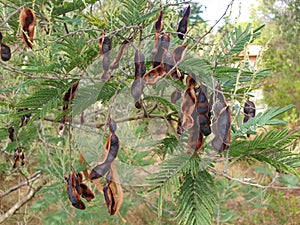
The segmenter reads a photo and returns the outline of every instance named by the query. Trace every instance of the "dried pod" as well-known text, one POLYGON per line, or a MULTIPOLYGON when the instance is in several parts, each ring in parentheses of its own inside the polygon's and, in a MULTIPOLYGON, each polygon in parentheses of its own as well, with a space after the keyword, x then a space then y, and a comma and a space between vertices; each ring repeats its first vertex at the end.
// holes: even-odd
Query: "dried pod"
POLYGON ((104 176, 108 171, 109 171, 111 163, 107 162, 105 162, 101 164, 96 166, 91 170, 90 175, 90 179, 92 180, 97 179, 104 176))
POLYGON ((178 38, 182 40, 184 39, 184 35, 187 31, 188 20, 190 13, 190 4, 186 9, 184 13, 183 17, 179 23, 178 27, 177 32, 179 32, 178 34, 178 38))
POLYGON ((11 126, 8 128, 9 138, 11 141, 12 143, 14 140, 14 128, 11 126))
POLYGON ((17 147, 15 150, 13 157, 13 163, 14 161, 13 168, 17 168, 17 164, 20 160, 21 158, 21 165, 22 167, 25 163, 24 158, 25 160, 25 156, 23 152, 21 147, 17 147))
POLYGON ((162 65, 160 65, 156 67, 147 72, 144 76, 145 82, 147 84, 154 84, 163 77, 164 74, 165 76, 165 72, 162 65))
POLYGON ((177 89, 173 92, 172 92, 171 97, 171 101, 174 105, 181 97, 181 91, 177 89))
POLYGON ((134 80, 131 87, 131 95, 134 99, 135 102, 139 101, 142 95, 144 86, 145 86, 145 79, 143 78, 138 78, 134 80))
POLYGON ((100 76, 100 80, 104 82, 107 82, 110 78, 111 77, 109 73, 107 72, 109 71, 103 71, 101 75, 100 76))
POLYGON ((0 44, 2 41, 3 37, 1 31, 0 34, 0 44))
POLYGON ((212 141, 212 146, 217 150, 220 152, 224 151, 229 149, 230 138, 231 130, 231 122, 230 109, 228 105, 227 107, 225 107, 220 111, 219 115, 214 112, 215 120, 212 126, 212 129, 215 136, 213 140, 212 141))
POLYGON ((174 49, 172 54, 174 58, 176 64, 179 64, 183 59, 185 55, 187 49, 187 45, 182 45, 180 46, 179 46, 174 49))
POLYGON ((255 105, 253 102, 248 99, 247 100, 244 105, 244 112, 245 116, 243 120, 244 123, 246 123, 250 118, 255 117, 256 112, 255 105))
POLYGON ((108 54, 104 54, 102 58, 102 65, 103 71, 108 71, 110 67, 110 58, 108 54))
POLYGON ((110 69, 113 70, 118 68, 119 67, 119 63, 123 55, 125 50, 128 48, 129 43, 130 42, 126 40, 124 41, 123 42, 119 48, 119 50, 113 61, 110 66, 110 69))
POLYGON ((117 129, 117 127, 116 123, 113 119, 109 118, 108 125, 109 125, 109 129, 111 133, 115 133, 117 129))
POLYGON ((178 117, 177 126, 177 133, 178 135, 182 135, 183 131, 182 124, 181 116, 178 117))
POLYGON ((81 192, 81 196, 87 200, 88 201, 90 201, 95 197, 94 194, 86 184, 82 183, 80 183, 81 192))
POLYGON ((143 54, 140 49, 137 49, 135 52, 134 60, 135 68, 135 79, 143 77, 146 72, 145 59, 145 58, 143 54))
POLYGON ((98 44, 98 45, 100 49, 100 55, 103 56, 105 54, 109 54, 112 48, 112 44, 110 38, 105 36, 103 32, 99 39, 98 44))
POLYGON ((155 33, 160 33, 163 29, 163 22, 162 18, 163 14, 163 11, 161 11, 158 13, 158 17, 154 24, 154 27, 155 33))
MULTIPOLYGON (((63 97, 63 102, 64 100, 67 104, 66 103, 63 107, 63 111, 67 110, 69 107, 69 102, 74 99, 76 93, 78 88, 79 83, 79 79, 78 81, 74 82, 70 88, 68 90, 63 97)), ((66 114, 61 120, 60 130, 63 130, 65 122, 66 122, 68 118, 68 114, 66 114)))
POLYGON ((113 195, 113 193, 109 186, 109 185, 103 188, 104 197, 108 211, 110 215, 114 215, 116 211, 116 206, 115 199, 113 195))
POLYGON ((208 100, 206 94, 202 91, 201 87, 197 93, 197 99, 196 110, 198 114, 204 114, 208 113, 210 109, 209 110, 209 105, 208 100))
POLYGON ((1 58, 3 61, 7 61, 10 60, 11 56, 11 52, 10 47, 9 47, 6 45, 2 43, 0 43, 0 50, 1 58))
POLYGON ((195 122, 190 131, 188 142, 188 145, 195 151, 199 153, 201 151, 204 141, 203 135, 200 131, 199 133, 199 125, 196 123, 195 122))
POLYGON ((152 52, 153 64, 153 68, 154 68, 161 64, 163 60, 163 57, 165 53, 169 48, 170 42, 170 35, 165 33, 163 34, 158 36, 158 42, 156 42, 155 47, 152 52))
POLYGON ((68 193, 68 197, 73 206, 76 208, 83 210, 86 208, 84 203, 81 201, 80 194, 77 192, 76 187, 76 182, 75 173, 71 173, 68 178, 66 177, 65 177, 67 192, 68 193))
POLYGON ((107 141, 106 147, 107 146, 109 151, 107 155, 107 157, 105 161, 106 162, 111 163, 117 156, 117 155, 119 148, 119 140, 116 134, 115 133, 111 133, 107 141))
POLYGON ((31 9, 27 9, 23 8, 19 16, 19 22, 21 26, 21 34, 25 44, 26 44, 26 46, 32 49, 32 46, 34 38, 34 31, 36 23, 36 17, 34 13, 31 9))

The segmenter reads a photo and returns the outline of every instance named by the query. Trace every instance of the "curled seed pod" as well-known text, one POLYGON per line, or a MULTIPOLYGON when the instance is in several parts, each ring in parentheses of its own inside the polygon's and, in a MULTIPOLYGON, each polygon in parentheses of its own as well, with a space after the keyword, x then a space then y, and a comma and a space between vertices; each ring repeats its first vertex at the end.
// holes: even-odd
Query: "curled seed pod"
POLYGON ((10 60, 11 56, 11 52, 10 47, 9 47, 6 45, 2 43, 0 43, 0 48, 1 58, 3 61, 7 61, 10 60))
POLYGON ((107 82, 110 78, 111 77, 109 73, 107 72, 109 71, 103 71, 103 72, 100 76, 100 80, 104 82, 107 82))
POLYGON ((175 67, 174 69, 175 64, 176 64, 173 56, 172 53, 168 52, 170 51, 165 51, 167 52, 164 55, 163 62, 163 66, 166 73, 170 73, 169 72, 171 73, 175 71, 175 67))
POLYGON ((80 173, 75 173, 75 188, 78 194, 81 195, 82 193, 82 191, 80 185, 82 182, 82 174, 80 173))
POLYGON ((23 39, 26 46, 32 49, 32 45, 34 38, 34 32, 36 21, 36 17, 34 13, 31 9, 27 9, 23 8, 19 16, 19 22, 21 26, 22 30, 21 31, 21 35, 23 39))
POLYGON ((160 65, 156 67, 147 72, 144 76, 145 82, 147 84, 154 84, 159 80, 165 75, 165 72, 162 65, 160 65))
POLYGON ((163 11, 161 11, 158 13, 158 17, 154 24, 154 27, 155 33, 160 33, 163 29, 163 22, 162 18, 163 14, 163 11))
POLYGON ((192 116, 190 115, 184 115, 182 121, 182 128, 186 130, 190 129, 190 127, 191 129, 194 123, 194 120, 192 116))
POLYGON ((91 170, 90 175, 90 179, 92 180, 97 179, 104 176, 109 170, 110 168, 110 164, 112 163, 106 162, 105 162, 101 164, 96 166, 91 170))
POLYGON ((128 40, 125 40, 121 45, 117 54, 110 66, 110 69, 113 70, 118 68, 119 67, 119 63, 123 55, 125 50, 128 48, 129 42, 128 40))
POLYGON ((112 48, 112 44, 110 38, 105 36, 103 32, 99 39, 98 44, 98 45, 100 49, 100 55, 103 56, 105 54, 110 54, 110 52, 112 48))
POLYGON ((104 197, 108 211, 110 215, 114 215, 116 212, 116 207, 115 196, 114 196, 112 191, 110 187, 110 185, 103 187, 103 189, 104 197))
POLYGON ((77 191, 75 187, 76 187, 75 173, 71 173, 68 178, 66 177, 65 176, 66 185, 68 196, 69 199, 72 205, 76 208, 83 210, 86 208, 84 203, 81 200, 80 195, 77 191))
POLYGON ((184 39, 184 35, 187 31, 188 20, 190 13, 190 4, 186 9, 184 13, 183 17, 179 23, 177 31, 178 33, 179 31, 178 38, 182 40, 184 39))
POLYGON ((229 106, 225 106, 220 112, 219 115, 214 112, 215 120, 212 127, 213 132, 215 136, 213 140, 212 141, 212 146, 217 150, 220 152, 224 151, 229 149, 230 138, 231 132, 231 121, 230 110, 229 106))
POLYGON ((187 49, 187 45, 182 45, 180 46, 179 46, 174 49, 172 54, 174 58, 176 64, 181 62, 183 59, 185 55, 187 49))
POLYGON ((144 54, 140 51, 142 50, 138 49, 135 52, 134 60, 135 68, 135 79, 143 77, 143 76, 146 72, 145 59, 144 54))
POLYGON ((11 126, 8 128, 9 138, 11 141, 12 143, 14 140, 14 128, 11 126))
POLYGON ((87 200, 88 201, 90 201, 95 197, 94 194, 86 184, 82 183, 80 183, 80 187, 82 192, 81 195, 81 196, 87 200))
POLYGON ((117 127, 116 123, 113 119, 109 118, 108 125, 109 125, 109 129, 111 133, 115 133, 117 129, 117 127))
POLYGON ((171 101, 174 105, 181 97, 181 91, 177 89, 173 92, 172 92, 171 97, 171 101))
POLYGON ((202 90, 201 88, 197 93, 197 99, 196 110, 198 114, 205 114, 209 112, 209 105, 208 100, 206 95, 202 90))
MULTIPOLYGON (((74 82, 70 88, 68 90, 63 97, 63 102, 64 100, 67 104, 66 103, 63 107, 63 111, 67 110, 69 107, 69 102, 74 99, 76 93, 78 88, 79 83, 79 79, 78 81, 74 82)), ((68 118, 68 114, 66 114, 61 120, 61 124, 59 128, 59 130, 63 130, 64 129, 64 125, 68 118)))

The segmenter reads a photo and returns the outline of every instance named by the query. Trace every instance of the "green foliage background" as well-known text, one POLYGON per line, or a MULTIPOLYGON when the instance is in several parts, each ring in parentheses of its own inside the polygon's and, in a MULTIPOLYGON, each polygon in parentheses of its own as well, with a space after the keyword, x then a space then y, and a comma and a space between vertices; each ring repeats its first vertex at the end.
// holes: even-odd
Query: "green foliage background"
MULTIPOLYGON (((193 3, 188 35, 182 43, 174 32, 185 4, 163 4, 159 1, 134 0, 124 1, 109 1, 77 0, 71 1, 1 1, 1 19, 0 28, 4 37, 3 42, 12 48, 12 59, 8 62, 0 62, 1 83, 0 96, 1 185, 7 190, 11 185, 16 185, 11 178, 20 179, 40 170, 47 183, 37 194, 23 213, 27 222, 42 224, 123 224, 125 219, 130 224, 170 224, 204 224, 233 222, 237 219, 237 213, 223 206, 229 199, 235 197, 241 192, 249 194, 245 199, 252 199, 253 195, 259 192, 251 184, 245 187, 227 178, 235 174, 231 171, 241 162, 260 167, 256 170, 269 175, 266 179, 261 181, 261 185, 267 185, 279 175, 282 182, 276 180, 275 184, 296 186, 299 175, 299 154, 295 150, 299 136, 288 129, 278 129, 287 123, 277 117, 292 109, 293 105, 286 104, 266 109, 243 125, 243 103, 269 74, 263 69, 254 70, 237 56, 245 47, 259 37, 264 26, 255 27, 250 24, 245 27, 236 26, 221 34, 219 41, 207 31, 209 27, 199 16, 200 4, 193 3), (188 45, 188 53, 179 67, 183 74, 195 73, 197 80, 206 84, 211 93, 214 89, 214 81, 219 82, 232 110, 232 135, 230 151, 220 155, 215 152, 210 144, 210 137, 206 138, 204 148, 200 154, 189 155, 184 152, 187 148, 187 133, 180 138, 174 131, 174 123, 177 119, 180 106, 179 102, 175 104, 170 102, 170 93, 177 88, 184 91, 184 86, 178 82, 166 78, 145 91, 144 102, 147 110, 152 117, 124 121, 118 124, 117 134, 123 138, 117 162, 119 171, 127 171, 122 177, 125 199, 119 215, 112 217, 108 215, 103 196, 97 192, 94 186, 86 181, 96 193, 96 198, 90 203, 85 211, 74 209, 68 201, 64 178, 69 172, 70 161, 76 171, 81 171, 85 168, 79 162, 79 153, 83 152, 89 164, 88 169, 98 158, 100 162, 108 132, 105 123, 109 112, 115 120, 123 118, 122 110, 126 110, 128 118, 145 114, 134 108, 132 99, 128 98, 121 103, 116 96, 129 96, 129 88, 134 78, 133 52, 141 40, 140 47, 148 60, 146 69, 149 69, 154 36, 153 24, 160 10, 164 11, 165 32, 171 32, 171 48, 183 43, 188 45), (102 71, 97 42, 102 30, 113 40, 113 46, 117 46, 125 39, 135 40, 120 64, 120 68, 112 72, 113 77, 106 84, 100 81, 99 76, 102 71), (92 116, 87 117, 86 126, 67 128, 63 135, 58 135, 58 122, 66 112, 62 112, 61 108, 65 103, 61 99, 70 86, 81 77, 80 88, 73 103, 74 107, 70 114, 77 120, 83 110, 92 116), (18 13, 23 6, 32 8, 38 17, 33 51, 26 50, 19 35, 18 13), (159 163, 159 169, 152 171, 140 184, 133 183, 135 174, 128 169, 134 166, 156 166, 159 163), (18 170, 11 170, 11 158, 17 146, 23 147, 26 157, 26 165, 18 170), (20 128, 20 116, 28 112, 18 112, 19 108, 27 107, 32 115, 29 123, 20 128), (152 130, 149 125, 153 120, 158 127, 167 127, 167 130, 161 138, 154 138, 158 129, 152 130), (14 125, 16 138, 15 142, 9 142, 7 128, 14 125), (275 125, 277 126, 256 133, 257 129, 275 125), (149 217, 144 218, 137 211, 149 212, 149 217), (87 138, 91 144, 87 146, 79 142, 87 138), (249 133, 253 134, 253 138, 249 140, 244 137, 249 133)), ((6 197, 1 201, 6 203, 1 209, 1 214, 5 213, 9 207, 9 201, 6 197)), ((269 199, 269 193, 259 190, 261 200, 269 199)), ((21 219, 17 214, 8 219, 8 224, 21 219)), ((250 201, 258 208, 266 205, 259 201, 250 201)), ((112 52, 113 57, 116 53, 116 48, 112 52)))

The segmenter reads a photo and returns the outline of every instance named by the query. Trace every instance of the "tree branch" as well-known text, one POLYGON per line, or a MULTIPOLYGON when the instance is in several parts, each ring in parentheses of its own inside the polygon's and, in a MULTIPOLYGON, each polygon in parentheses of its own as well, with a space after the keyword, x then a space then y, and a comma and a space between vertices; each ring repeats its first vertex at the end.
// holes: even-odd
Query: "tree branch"
POLYGON ((5 213, 0 216, 0 223, 4 222, 7 219, 11 216, 19 209, 25 204, 33 198, 37 191, 38 191, 46 184, 46 180, 42 180, 36 187, 31 187, 29 191, 25 197, 24 197, 18 202, 14 205, 5 213))
POLYGON ((210 171, 215 174, 226 178, 226 179, 234 181, 241 183, 245 185, 247 185, 263 189, 269 189, 286 190, 300 190, 300 187, 289 187, 275 186, 271 185, 275 182, 273 180, 270 185, 262 185, 255 183, 251 183, 247 181, 244 179, 233 177, 223 172, 215 170, 216 169, 210 168, 209 169, 210 171))
POLYGON ((20 188, 24 186, 28 186, 36 180, 41 176, 41 171, 38 171, 32 175, 27 179, 21 183, 15 186, 10 188, 6 191, 0 195, 0 199, 1 198, 20 188))

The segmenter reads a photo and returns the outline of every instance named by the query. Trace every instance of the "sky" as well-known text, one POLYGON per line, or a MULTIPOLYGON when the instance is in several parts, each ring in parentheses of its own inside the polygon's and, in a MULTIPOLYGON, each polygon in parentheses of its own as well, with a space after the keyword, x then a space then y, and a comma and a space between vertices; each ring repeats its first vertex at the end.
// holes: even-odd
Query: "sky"
MULTIPOLYGON (((202 17, 204 20, 208 20, 207 22, 211 25, 215 23, 223 14, 231 1, 232 0, 196 0, 198 1, 202 4, 206 6, 206 9, 203 8, 204 12, 203 11, 202 17)), ((256 4, 256 0, 235 0, 233 4, 232 11, 231 19, 234 21, 240 22, 244 22, 249 20, 251 5, 256 4), (239 11, 240 13, 239 7, 241 10, 241 14, 239 17, 239 11)))

